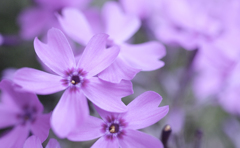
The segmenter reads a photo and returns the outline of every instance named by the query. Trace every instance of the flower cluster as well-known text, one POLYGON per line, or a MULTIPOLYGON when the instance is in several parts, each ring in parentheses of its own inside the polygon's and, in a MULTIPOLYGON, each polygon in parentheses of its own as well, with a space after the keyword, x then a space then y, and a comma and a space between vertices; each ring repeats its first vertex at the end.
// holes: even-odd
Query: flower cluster
MULTIPOLYGON (((150 41, 139 44, 132 44, 128 41, 137 31, 141 25, 140 19, 123 11, 120 5, 116 2, 107 2, 103 7, 101 13, 97 12, 93 15, 100 14, 99 19, 90 20, 88 15, 95 12, 89 8, 88 13, 81 11, 89 1, 62 1, 58 3, 57 1, 35 1, 37 6, 24 11, 19 17, 21 29, 21 34, 24 39, 30 39, 41 34, 51 26, 47 33, 46 37, 43 37, 44 42, 35 37, 34 42, 34 49, 43 67, 47 72, 25 67, 14 71, 11 76, 6 78, 1 81, 0 86, 2 92, 0 114, 1 119, 0 124, 0 128, 10 128, 0 136, 1 147, 8 148, 19 148, 42 147, 41 143, 45 141, 48 136, 50 126, 58 138, 66 138, 72 141, 85 141, 101 137, 92 147, 147 147, 149 146, 158 148, 163 146, 161 140, 136 130, 147 127, 157 122, 165 116, 168 112, 168 106, 162 107, 158 107, 162 99, 160 95, 151 91, 146 92, 139 96, 126 106, 121 99, 133 93, 133 90, 131 81, 139 71, 150 71, 158 69, 165 65, 160 59, 166 54, 165 48, 160 42, 154 41, 150 41), (36 95, 46 95, 58 92, 64 90, 64 91, 59 101, 52 112, 42 116, 43 106, 39 101, 36 95), (96 117, 90 116, 89 106, 90 102, 92 104, 103 120, 96 117), (83 46, 81 53, 78 53, 73 41, 83 46), (67 34, 69 38, 66 37, 63 32, 67 34)), ((61 147, 56 141, 50 140, 46 148, 61 147)))
MULTIPOLYGON (((228 136, 233 142, 236 148, 240 146, 237 141, 240 131, 228 129, 229 125, 238 128, 240 111, 239 95, 240 91, 240 29, 239 24, 240 0, 121 0, 115 1, 105 0, 101 3, 97 0, 32 0, 30 6, 21 10, 17 18, 19 29, 18 35, 13 35, 0 28, 0 72, 1 76, 0 85, 0 148, 33 148, 37 147, 58 148, 78 142, 91 147, 123 148, 134 147, 172 148, 193 146, 201 148, 202 136, 207 136, 202 147, 230 147, 221 135, 228 136), (170 111, 168 106, 159 107, 163 95, 164 103, 172 107, 170 111), (223 127, 219 128, 222 123, 226 123, 223 127), (219 138, 214 139, 212 133, 219 138), (90 141, 98 138, 95 143, 90 141), (217 145, 213 141, 220 141, 217 145), (165 119, 159 122, 165 115, 165 119)), ((0 3, 0 16, 7 9, 0 3)), ((5 23, 6 18, 0 24, 5 23)))

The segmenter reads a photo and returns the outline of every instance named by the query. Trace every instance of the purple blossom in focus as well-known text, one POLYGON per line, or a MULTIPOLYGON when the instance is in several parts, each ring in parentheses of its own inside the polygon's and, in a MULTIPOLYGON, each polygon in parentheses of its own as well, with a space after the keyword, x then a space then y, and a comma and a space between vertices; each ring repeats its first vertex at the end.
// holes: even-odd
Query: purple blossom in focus
POLYGON ((113 46, 110 48, 106 48, 106 44, 108 35, 104 34, 97 34, 88 43, 79 61, 76 62, 71 48, 68 43, 67 39, 61 31, 53 28, 48 33, 48 43, 44 44, 36 38, 34 42, 35 51, 44 64, 48 66, 55 74, 50 74, 37 70, 29 68, 22 68, 15 73, 14 81, 23 87, 23 89, 34 92, 38 94, 51 94, 66 89, 52 114, 51 123, 53 129, 60 138, 66 137, 76 124, 83 121, 86 115, 88 115, 89 111, 86 97, 99 107, 108 111, 119 112, 125 112, 127 108, 121 100, 121 98, 133 93, 132 88, 132 82, 124 80, 117 84, 104 81, 94 76, 96 75, 110 65, 116 58, 119 52, 118 46, 113 46))
MULTIPOLYGON (((33 135, 34 136, 29 137, 25 142, 23 146, 23 148, 43 148, 41 142, 39 138, 33 135)), ((56 141, 58 140, 52 139, 51 138, 46 146, 46 148, 61 148, 58 142, 56 141)))
POLYGON ((96 106, 95 107, 97 111, 103 120, 95 117, 89 116, 85 123, 81 126, 77 126, 77 129, 72 132, 67 138, 74 141, 82 141, 94 139, 100 137, 97 141, 92 147, 96 148, 103 147, 109 147, 113 148, 124 147, 122 148, 129 147, 140 147, 163 148, 162 143, 157 139, 151 136, 141 132, 137 131, 137 129, 141 129, 149 126, 157 122, 161 119, 167 114, 169 109, 168 106, 158 107, 161 102, 162 98, 159 94, 149 91, 142 94, 135 99, 127 105, 128 111, 124 113, 114 113, 105 111, 101 109, 96 106))
POLYGON ((0 127, 1 129, 10 127, 14 127, 12 129, 5 132, 0 136, 0 148, 22 148, 25 140, 26 140, 30 133, 39 137, 39 139, 41 142, 45 141, 48 135, 50 128, 50 117, 51 113, 47 114, 42 114, 43 110, 43 106, 38 99, 36 95, 31 93, 22 91, 19 86, 17 86, 8 80, 2 80, 0 83, 0 87, 2 91, 0 107, 0 127))
POLYGON ((58 19, 64 31, 74 40, 82 45, 86 45, 87 41, 95 34, 101 32, 109 34, 109 38, 106 46, 109 47, 116 45, 120 46, 120 52, 113 64, 97 75, 103 80, 109 81, 115 83, 119 83, 122 79, 126 80, 130 80, 140 71, 150 71, 155 70, 164 66, 164 62, 158 60, 163 57, 164 57, 166 53, 163 45, 156 41, 152 41, 136 45, 127 43, 127 40, 131 38, 137 31, 141 25, 140 21, 136 16, 124 13, 118 3, 114 2, 108 2, 102 7, 101 15, 99 19, 92 18, 82 12, 77 10, 73 8, 67 8, 62 10, 62 16, 58 14, 58 19))

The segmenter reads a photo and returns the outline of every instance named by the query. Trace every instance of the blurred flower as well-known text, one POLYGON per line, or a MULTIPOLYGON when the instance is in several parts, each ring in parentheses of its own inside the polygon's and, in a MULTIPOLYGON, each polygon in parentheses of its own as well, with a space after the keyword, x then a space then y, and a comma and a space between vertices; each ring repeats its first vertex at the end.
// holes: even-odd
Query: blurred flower
POLYGON ((150 26, 158 39, 162 41, 167 44, 175 44, 183 47, 188 50, 192 50, 201 47, 202 42, 210 42, 220 36, 225 32, 232 20, 233 13, 236 9, 237 1, 233 0, 222 0, 218 1, 200 0, 163 0, 158 10, 158 13, 152 16, 150 26), (221 10, 230 10, 225 12, 221 10))
POLYGON ((199 51, 194 61, 194 63, 193 67, 196 73, 197 73, 194 82, 194 86, 193 86, 195 93, 196 97, 200 99, 205 99, 209 97, 210 96, 215 96, 222 90, 225 85, 226 81, 231 73, 234 66, 235 66, 235 62, 228 57, 224 54, 224 50, 220 50, 215 48, 210 49, 212 50, 206 50, 204 49, 199 51))
MULTIPOLYGON (((25 142, 23 148, 43 148, 41 142, 39 138, 33 135, 34 136, 29 137, 25 142)), ((58 142, 56 141, 58 140, 52 139, 51 138, 46 146, 46 148, 61 148, 58 142)))
POLYGON ((218 98, 219 96, 219 102, 222 107, 227 111, 234 114, 240 115, 240 108, 239 110, 240 103, 239 99, 240 91, 240 80, 239 76, 240 70, 240 61, 238 61, 238 62, 234 67, 234 68, 231 73, 231 74, 225 83, 226 84, 222 87, 225 89, 222 89, 219 93, 218 98))
POLYGON ((67 8, 62 11, 62 16, 58 15, 58 19, 64 31, 73 39, 82 45, 86 45, 87 41, 95 34, 99 32, 103 32, 109 34, 110 36, 107 42, 107 47, 110 47, 116 44, 120 46, 120 52, 114 63, 110 66, 97 75, 98 77, 104 80, 109 81, 115 83, 119 83, 122 79, 127 80, 131 80, 140 70, 147 71, 152 71, 164 66, 164 62, 158 60, 166 55, 165 48, 160 42, 152 41, 135 45, 126 43, 127 40, 131 38, 134 34, 139 29, 140 25, 140 20, 135 16, 128 14, 124 13, 120 6, 115 2, 108 2, 103 6, 100 18, 98 23, 88 18, 81 12, 75 9, 71 8, 67 8), (97 29, 95 28, 97 23, 98 25, 97 29), (101 26, 101 28, 98 27, 101 26))
POLYGON ((76 63, 71 47, 69 45, 67 40, 61 31, 53 28, 48 33, 48 44, 44 44, 36 38, 34 42, 35 50, 38 56, 42 61, 46 65, 57 74, 50 74, 37 70, 29 68, 22 68, 15 73, 14 81, 23 87, 23 89, 34 92, 38 94, 51 94, 66 89, 54 110, 51 120, 52 127, 59 137, 64 138, 73 128, 76 123, 82 122, 89 111, 86 98, 90 99, 93 103, 106 110, 116 112, 126 112, 126 105, 121 100, 121 98, 133 93, 132 88, 132 83, 124 80, 117 84, 104 81, 94 76, 96 75, 107 67, 114 61, 120 51, 116 46, 112 46, 109 50, 105 48, 108 35, 104 34, 97 34, 88 43, 78 63, 76 63))
POLYGON ((126 13, 130 14, 135 15, 139 18, 143 20, 145 19, 149 19, 155 12, 157 8, 161 5, 162 0, 147 0, 149 1, 143 0, 120 0, 120 4, 121 4, 126 13))
POLYGON ((161 102, 162 98, 159 94, 149 91, 142 94, 135 99, 127 105, 128 111, 124 113, 113 113, 105 111, 101 109, 96 106, 95 107, 100 116, 102 117, 103 121, 98 118, 90 116, 88 118, 83 126, 77 126, 77 129, 72 132, 68 137, 68 139, 75 141, 91 140, 96 138, 101 137, 92 147, 97 147, 95 148, 104 147, 110 147, 114 148, 123 147, 140 147, 163 148, 162 143, 157 139, 153 137, 142 132, 137 131, 137 129, 141 129, 151 125, 155 123, 161 119, 167 114, 169 109, 168 106, 158 107, 161 102))
POLYGON ((240 44, 233 38, 237 36, 232 36, 232 40, 225 38, 220 38, 211 44, 205 44, 198 54, 194 62, 194 67, 196 74, 197 72, 194 82, 194 87, 195 96, 200 100, 204 101, 208 101, 212 98, 216 99, 219 104, 227 111, 234 114, 240 114, 238 96, 239 96, 240 88, 239 74, 240 70, 240 63, 239 59, 240 55, 240 44))
POLYGON ((57 13, 61 13, 61 9, 65 7, 73 7, 82 9, 86 7, 88 3, 92 0, 35 0, 33 1, 37 4, 34 6, 26 9, 19 15, 18 22, 20 26, 21 30, 20 29, 20 34, 23 38, 28 40, 40 35, 42 35, 47 32, 47 30, 51 28, 52 27, 60 28, 60 27, 56 18, 55 14, 57 13))
POLYGON ((1 148, 22 148, 24 142, 31 132, 34 135, 38 136, 41 142, 45 141, 48 136, 49 131, 50 127, 50 117, 51 113, 47 114, 42 114, 44 108, 38 99, 37 96, 31 93, 22 91, 19 86, 15 85, 11 81, 7 80, 2 80, 0 83, 0 87, 2 91, 1 101, 0 106, 0 129, 14 126, 12 130, 5 132, 0 138, 1 148))

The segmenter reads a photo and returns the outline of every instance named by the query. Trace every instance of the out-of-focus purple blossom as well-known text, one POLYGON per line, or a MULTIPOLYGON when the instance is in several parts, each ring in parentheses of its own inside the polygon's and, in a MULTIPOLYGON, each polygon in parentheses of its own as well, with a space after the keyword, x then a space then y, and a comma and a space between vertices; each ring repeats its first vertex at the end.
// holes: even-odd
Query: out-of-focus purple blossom
POLYGON ((60 26, 56 18, 56 13, 61 13, 61 10, 66 7, 73 7, 83 9, 89 4, 91 0, 34 0, 35 4, 37 5, 26 9, 22 11, 18 18, 18 22, 20 26, 20 34, 22 38, 27 40, 32 39, 37 36, 42 35, 47 32, 47 30, 51 28, 51 27, 60 28, 60 26))
POLYGON ((210 42, 215 39, 222 35, 229 27, 227 26, 233 21, 232 16, 233 12, 237 9, 235 6, 238 2, 234 0, 211 1, 205 0, 193 0, 195 1, 187 0, 163 0, 158 12, 151 18, 150 28, 151 27, 157 38, 167 44, 173 44, 180 45, 186 49, 191 50, 201 47, 202 42, 210 42), (221 10, 230 10, 226 12, 221 10))
POLYGON ((8 80, 2 80, 0 83, 0 88, 2 91, 0 107, 0 127, 1 129, 10 127, 14 127, 5 133, 0 137, 0 148, 22 148, 24 142, 27 138, 29 136, 30 132, 34 135, 38 136, 41 142, 45 141, 48 136, 49 131, 50 127, 50 119, 51 113, 47 114, 42 114, 44 108, 38 99, 36 95, 28 92, 24 92, 20 87, 14 84, 8 80))
POLYGON ((232 71, 232 69, 235 65, 235 62, 227 57, 221 50, 214 48, 210 49, 212 50, 200 50, 194 61, 194 66, 193 66, 196 72, 196 76, 194 82, 194 90, 197 98, 204 99, 205 99, 210 96, 216 96, 223 88, 229 76, 232 71))
POLYGON ((239 77, 240 69, 240 62, 239 60, 237 64, 234 68, 231 73, 231 74, 223 87, 223 91, 222 89, 221 92, 220 91, 218 96, 219 98, 219 102, 224 109, 229 112, 235 114, 240 115, 240 108, 239 110, 240 103, 239 99, 240 91, 240 81, 239 77))
POLYGON ((71 8, 67 8, 62 11, 62 16, 59 15, 58 18, 63 29, 70 37, 82 45, 86 45, 87 41, 95 34, 99 32, 103 32, 109 34, 110 36, 107 42, 107 47, 110 47, 116 44, 120 46, 120 52, 114 63, 99 74, 98 77, 104 80, 109 81, 115 83, 119 83, 122 79, 127 80, 131 80, 140 70, 147 71, 155 70, 163 66, 164 66, 164 62, 158 60, 166 54, 164 46, 158 42, 152 41, 140 44, 135 45, 126 43, 128 39, 130 39, 139 28, 140 26, 140 20, 136 16, 124 13, 120 6, 115 2, 107 2, 103 7, 101 13, 100 19, 95 19, 98 15, 91 16, 95 18, 93 19, 89 18, 81 12, 76 9, 71 8), (98 25, 96 28, 96 23, 98 25))
POLYGON ((158 107, 161 102, 162 98, 160 95, 154 92, 149 91, 142 94, 132 101, 127 107, 128 111, 124 113, 113 113, 105 111, 101 109, 96 106, 95 107, 97 111, 103 120, 101 120, 98 118, 90 116, 86 121, 83 126, 77 126, 77 129, 72 132, 68 137, 68 139, 75 141, 91 140, 96 138, 101 137, 92 147, 94 148, 105 147, 110 147, 114 148, 123 147, 144 147, 163 148, 162 143, 157 139, 151 136, 141 132, 137 131, 137 129, 141 129, 149 126, 157 122, 161 119, 167 114, 169 109, 168 106, 158 107))
POLYGON ((74 7, 82 9, 86 7, 91 1, 92 0, 35 0, 33 1, 37 3, 35 4, 37 4, 41 7, 43 7, 50 10, 57 10, 61 9, 65 7, 74 7))
POLYGON ((67 136, 69 132, 73 129, 76 123, 81 123, 89 112, 86 97, 99 107, 108 111, 119 112, 125 112, 127 108, 121 100, 121 98, 133 93, 132 88, 132 82, 124 80, 117 84, 104 81, 96 77, 95 76, 111 64, 115 59, 119 53, 119 49, 116 45, 106 49, 106 43, 109 35, 104 34, 97 34, 88 43, 82 55, 80 60, 76 62, 71 48, 64 34, 60 30, 52 28, 48 33, 48 43, 44 44, 36 38, 34 42, 35 51, 44 64, 50 68, 55 74, 50 74, 37 70, 29 68, 22 68, 15 73, 14 81, 23 87, 23 89, 34 92, 38 94, 51 94, 66 89, 53 112, 51 120, 52 127, 59 137, 63 138, 67 136))
MULTIPOLYGON (((23 148, 43 148, 41 143, 42 143, 38 137, 33 135, 34 136, 29 137, 25 142, 23 146, 23 148)), ((59 143, 56 141, 58 140, 52 139, 51 138, 46 146, 46 148, 61 148, 59 143)))
POLYGON ((152 16, 150 15, 154 15, 155 12, 156 14, 157 8, 159 8, 160 7, 162 0, 147 0, 149 1, 143 0, 120 0, 120 2, 123 8, 126 13, 138 16, 138 18, 139 18, 143 19, 141 20, 148 19, 152 16))
POLYGON ((240 37, 240 32, 231 33, 229 32, 227 33, 210 44, 201 44, 203 45, 194 62, 194 68, 197 73, 194 82, 194 89, 196 97, 199 99, 206 101, 207 98, 212 97, 216 99, 225 110, 231 113, 238 114, 240 113, 238 99, 239 94, 240 90, 240 83, 238 75, 240 71, 240 60, 239 62, 240 54, 240 42, 235 39, 240 37))

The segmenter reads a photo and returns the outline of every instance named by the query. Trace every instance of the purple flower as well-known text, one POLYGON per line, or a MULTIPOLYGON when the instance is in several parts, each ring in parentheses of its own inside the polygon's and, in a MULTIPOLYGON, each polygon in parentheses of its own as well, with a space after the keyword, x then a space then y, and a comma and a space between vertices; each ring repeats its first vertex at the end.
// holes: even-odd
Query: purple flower
POLYGON ((157 122, 167 114, 169 109, 168 106, 158 107, 161 102, 162 98, 159 94, 149 91, 142 94, 132 101, 127 107, 128 111, 124 113, 113 113, 105 111, 95 106, 97 111, 103 120, 101 120, 98 118, 90 116, 82 126, 77 126, 76 130, 69 134, 68 139, 75 141, 82 141, 89 140, 101 137, 92 147, 97 147, 95 148, 104 147, 109 147, 113 148, 124 147, 140 147, 163 148, 162 143, 157 139, 151 136, 141 132, 137 131, 137 129, 141 129, 149 126, 157 122))
MULTIPOLYGON (((41 143, 42 143, 39 138, 33 135, 34 136, 29 137, 25 142, 23 146, 23 148, 43 148, 41 143)), ((61 148, 58 142, 56 141, 58 140, 52 139, 51 138, 46 146, 46 148, 61 148)))
POLYGON ((215 96, 215 97, 225 88, 226 84, 226 82, 231 74, 236 64, 236 62, 232 59, 227 56, 226 52, 227 50, 217 48, 212 45, 208 44, 208 48, 204 46, 201 50, 200 49, 195 59, 194 60, 193 69, 198 73, 195 78, 194 81, 193 85, 193 89, 197 98, 202 100, 206 100, 209 96, 215 96))
POLYGON ((103 32, 111 35, 107 42, 107 46, 110 47, 114 45, 119 45, 121 49, 119 55, 113 64, 101 72, 98 76, 101 79, 115 83, 119 83, 122 79, 127 80, 131 80, 140 70, 147 71, 155 70, 163 66, 164 66, 164 62, 158 60, 166 55, 164 46, 158 42, 152 41, 140 44, 135 45, 126 43, 127 40, 130 39, 139 28, 140 26, 140 20, 135 16, 124 13, 120 6, 115 2, 107 2, 103 7, 100 18, 96 19, 94 16, 94 20, 88 17, 81 12, 76 9, 70 8, 63 9, 62 16, 58 15, 58 19, 64 31, 73 39, 77 42, 81 44, 86 45, 87 41, 95 34, 99 32, 103 32), (95 25, 98 24, 98 26, 95 25))
POLYGON ((27 39, 32 39, 37 36, 42 35, 49 29, 52 27, 60 28, 59 24, 56 18, 55 13, 57 13, 61 11, 64 7, 72 7, 79 8, 83 9, 91 0, 35 0, 33 1, 37 4, 33 7, 28 8, 21 12, 19 16, 18 21, 19 24, 21 29, 20 34, 22 38, 27 39))
POLYGON ((223 18, 229 13, 221 10, 229 9, 229 5, 234 1, 223 0, 218 2, 214 1, 194 0, 195 1, 187 0, 162 0, 161 5, 155 15, 152 16, 151 23, 153 25, 150 25, 153 32, 157 38, 167 44, 176 44, 181 46, 188 50, 192 50, 199 47, 204 40, 208 42, 218 37, 224 30, 226 18, 223 18))
POLYGON ((108 35, 102 34, 95 35, 88 43, 82 55, 80 60, 76 62, 71 48, 69 45, 67 40, 61 31, 53 28, 48 33, 48 44, 44 44, 36 38, 34 42, 35 51, 44 64, 50 68, 55 74, 50 74, 37 70, 29 68, 22 68, 15 73, 14 81, 25 89, 39 94, 51 94, 66 89, 54 110, 52 115, 51 122, 53 130, 57 133, 59 137, 65 137, 72 129, 77 122, 82 122, 87 114, 88 116, 88 107, 86 97, 99 107, 108 111, 119 112, 125 112, 127 108, 121 100, 122 97, 132 94, 132 82, 123 80, 118 84, 116 84, 104 81, 94 76, 96 75, 110 65, 115 60, 120 50, 115 46, 106 49, 106 44, 108 35))
POLYGON ((2 92, 0 107, 0 128, 5 128, 12 127, 14 128, 4 134, 0 138, 0 147, 9 148, 22 148, 25 139, 29 136, 30 132, 34 135, 38 136, 41 142, 45 141, 48 136, 49 131, 50 127, 50 117, 51 113, 47 114, 42 114, 44 108, 38 99, 36 95, 31 93, 22 91, 19 86, 17 86, 10 81, 6 80, 2 80, 0 83, 0 88, 2 92))
POLYGON ((239 96, 240 84, 239 74, 240 72, 240 64, 239 57, 240 49, 239 51, 240 44, 238 40, 236 39, 240 38, 239 33, 233 26, 232 31, 225 32, 222 36, 210 43, 205 43, 199 51, 195 59, 194 64, 194 70, 198 73, 195 78, 193 82, 193 89, 197 98, 202 101, 213 101, 218 103, 228 112, 234 114, 240 114, 239 106, 240 104, 238 100, 239 96))
POLYGON ((124 9, 127 13, 135 15, 144 20, 144 19, 148 19, 150 16, 154 14, 155 10, 154 8, 159 6, 161 2, 162 1, 156 0, 147 0, 149 1, 143 0, 120 0, 120 2, 124 9))

